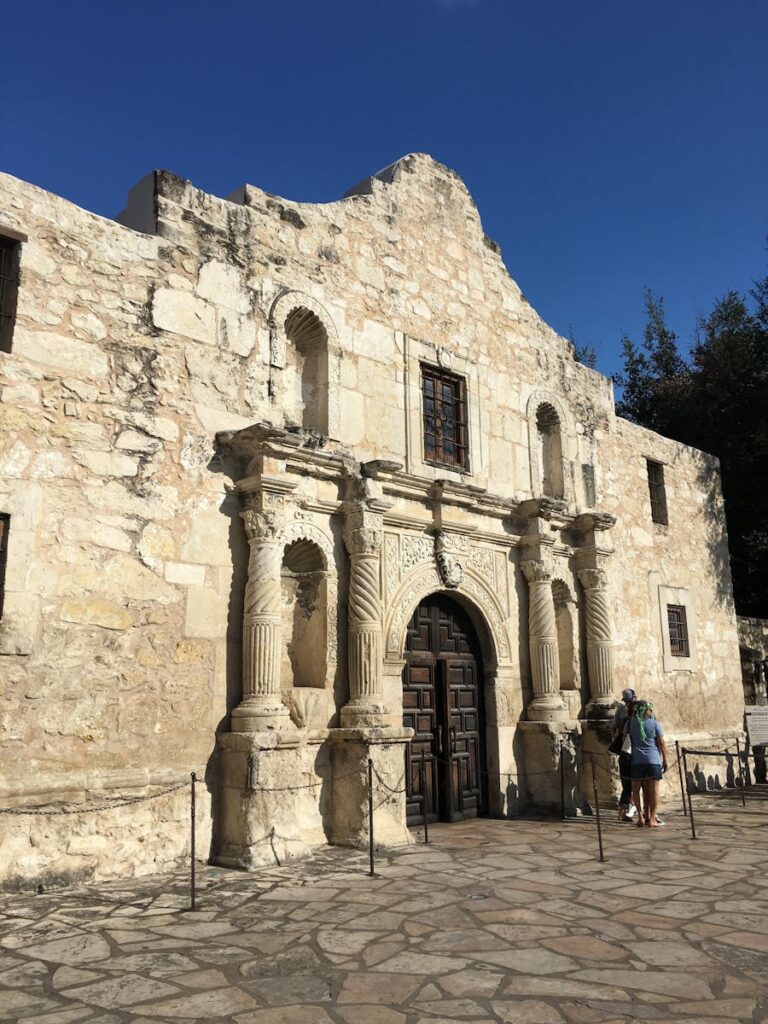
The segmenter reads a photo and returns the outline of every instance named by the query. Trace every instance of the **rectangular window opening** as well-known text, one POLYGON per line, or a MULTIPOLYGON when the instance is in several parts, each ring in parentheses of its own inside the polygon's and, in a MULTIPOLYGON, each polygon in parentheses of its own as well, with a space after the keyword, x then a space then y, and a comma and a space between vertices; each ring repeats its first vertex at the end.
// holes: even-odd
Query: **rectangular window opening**
POLYGON ((7 558, 9 526, 10 524, 10 515, 4 513, 0 513, 0 621, 3 616, 3 610, 5 590, 5 582, 7 558))
POLYGON ((16 316, 20 255, 21 245, 19 241, 0 234, 0 352, 10 352, 16 316))
POLYGON ((667 604, 667 611, 671 656, 690 658, 690 649, 688 632, 686 608, 682 605, 667 604))
POLYGON ((425 462, 461 470, 468 469, 468 440, 466 386, 463 378, 439 369, 422 365, 422 403, 425 462))
POLYGON ((668 525, 668 517, 664 476, 664 465, 647 459, 648 482, 651 507, 652 522, 664 525, 668 525))

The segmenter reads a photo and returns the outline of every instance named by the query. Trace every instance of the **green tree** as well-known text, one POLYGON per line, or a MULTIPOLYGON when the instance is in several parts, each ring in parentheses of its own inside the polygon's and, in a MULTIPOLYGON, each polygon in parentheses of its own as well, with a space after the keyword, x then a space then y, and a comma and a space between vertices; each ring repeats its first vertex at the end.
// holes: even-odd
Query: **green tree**
POLYGON ((663 301, 646 292, 647 321, 642 348, 623 338, 624 371, 613 378, 623 392, 616 411, 630 420, 712 454, 720 459, 737 610, 742 614, 768 617, 768 276, 756 284, 748 299, 733 290, 726 293, 697 327, 695 343, 688 360, 680 354, 676 336, 665 324, 663 301))

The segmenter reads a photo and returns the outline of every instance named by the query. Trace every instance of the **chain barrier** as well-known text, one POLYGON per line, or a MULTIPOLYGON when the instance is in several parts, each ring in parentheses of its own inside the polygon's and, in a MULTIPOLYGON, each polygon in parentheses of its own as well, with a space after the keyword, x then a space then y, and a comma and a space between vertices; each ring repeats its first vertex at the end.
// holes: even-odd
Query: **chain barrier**
POLYGON ((115 808, 123 807, 154 800, 185 788, 189 784, 185 781, 165 788, 153 794, 131 797, 118 797, 97 805, 82 805, 75 807, 56 807, 52 808, 40 807, 24 807, 0 808, 0 815, 23 816, 55 816, 94 813, 115 808))

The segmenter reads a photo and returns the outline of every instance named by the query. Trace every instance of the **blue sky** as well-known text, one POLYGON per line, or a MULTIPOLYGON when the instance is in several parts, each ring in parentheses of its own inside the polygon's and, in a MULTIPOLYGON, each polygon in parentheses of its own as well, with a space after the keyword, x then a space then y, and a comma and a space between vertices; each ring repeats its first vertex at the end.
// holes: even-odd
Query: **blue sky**
POLYGON ((385 4, 368 0, 135 0, 7 3, 2 20, 0 167, 108 216, 121 209, 128 188, 151 168, 165 167, 222 196, 246 180, 289 199, 330 202, 361 178, 411 151, 426 151, 461 173, 477 203, 487 232, 501 243, 506 266, 539 312, 558 330, 596 347, 601 371, 619 369, 620 338, 625 331, 639 338, 644 321, 642 299, 646 285, 665 296, 671 326, 688 340, 696 316, 729 286, 744 290, 768 269, 765 237, 768 232, 768 5, 762 0, 601 0, 391 0, 385 4))

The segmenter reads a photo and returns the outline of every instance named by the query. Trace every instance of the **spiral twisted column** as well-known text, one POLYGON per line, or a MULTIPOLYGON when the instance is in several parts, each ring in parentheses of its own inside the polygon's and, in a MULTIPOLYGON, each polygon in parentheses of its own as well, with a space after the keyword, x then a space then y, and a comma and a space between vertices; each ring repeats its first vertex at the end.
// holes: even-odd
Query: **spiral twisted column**
POLYGON ((566 718, 566 709, 560 692, 559 661, 555 611, 551 575, 546 564, 540 560, 523 561, 522 568, 529 585, 529 644, 533 690, 533 698, 527 709, 527 717, 534 721, 552 721, 566 718))
POLYGON ((380 563, 383 525, 381 516, 364 509, 356 509, 348 514, 345 526, 344 538, 350 559, 350 572, 348 610, 348 633, 349 700, 341 712, 342 723, 346 726, 378 724, 383 711, 382 658, 382 608, 380 582, 380 563))
POLYGON ((289 721, 288 710, 282 703, 280 685, 281 645, 281 600, 282 518, 277 511, 248 509, 241 514, 244 521, 249 544, 248 577, 245 592, 243 626, 243 669, 241 702, 232 712, 231 727, 233 732, 251 732, 287 726, 289 721))
POLYGON ((584 591, 585 599, 585 616, 587 659, 591 699, 587 710, 590 717, 608 717, 613 711, 613 648, 611 624, 607 595, 607 586, 605 570, 598 568, 585 568, 577 572, 584 591))

